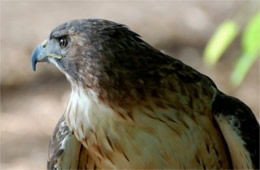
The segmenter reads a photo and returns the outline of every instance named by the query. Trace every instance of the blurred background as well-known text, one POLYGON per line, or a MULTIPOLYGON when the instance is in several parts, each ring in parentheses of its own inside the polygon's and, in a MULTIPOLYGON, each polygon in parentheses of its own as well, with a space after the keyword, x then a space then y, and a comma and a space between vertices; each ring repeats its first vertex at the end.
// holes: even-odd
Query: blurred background
POLYGON ((242 29, 255 12, 259 9, 259 1, 255 0, 250 1, 242 0, 225 1, 221 0, 217 1, 179 0, 129 0, 125 1, 113 0, 58 1, 42 0, 1 0, 0 7, 0 33, 1 39, 0 43, 1 69, 0 85, 1 89, 1 113, 0 117, 1 151, 1 157, 0 168, 5 170, 22 169, 46 169, 47 150, 50 137, 59 118, 63 112, 70 94, 70 86, 63 74, 50 64, 38 64, 36 73, 31 70, 30 56, 36 45, 46 39, 53 28, 62 23, 72 19, 83 18, 104 18, 128 25, 131 29, 139 34, 148 42, 155 47, 179 59, 212 78, 220 89, 227 94, 235 96, 245 102, 259 118, 259 57, 253 64, 242 83, 235 87, 230 82, 230 75, 241 52, 240 35, 236 37, 233 42, 225 51, 214 67, 208 67, 203 61, 203 54, 207 43, 221 23, 225 20, 230 19, 236 21, 242 29))

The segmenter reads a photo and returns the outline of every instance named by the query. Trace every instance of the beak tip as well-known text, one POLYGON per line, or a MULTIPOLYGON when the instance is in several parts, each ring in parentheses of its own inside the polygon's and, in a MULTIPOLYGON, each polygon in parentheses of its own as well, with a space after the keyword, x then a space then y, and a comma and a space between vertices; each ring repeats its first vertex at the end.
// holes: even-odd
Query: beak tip
POLYGON ((37 60, 33 55, 32 58, 31 62, 32 66, 32 70, 35 71, 36 71, 36 68, 37 60))
POLYGON ((39 44, 34 50, 32 53, 31 59, 32 69, 34 71, 36 71, 36 66, 38 59, 41 48, 41 47, 39 44))
POLYGON ((34 64, 32 64, 32 69, 35 73, 36 69, 36 63, 34 64))
POLYGON ((36 58, 33 54, 32 56, 31 61, 32 66, 32 70, 35 71, 36 71, 37 57, 36 55, 36 58))

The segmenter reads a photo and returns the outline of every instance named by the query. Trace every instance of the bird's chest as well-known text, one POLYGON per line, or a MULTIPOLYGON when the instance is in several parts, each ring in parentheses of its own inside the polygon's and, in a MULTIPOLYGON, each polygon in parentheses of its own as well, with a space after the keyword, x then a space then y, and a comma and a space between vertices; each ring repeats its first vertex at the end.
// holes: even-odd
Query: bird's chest
POLYGON ((222 140, 212 126, 208 126, 209 129, 203 129, 199 126, 187 121, 184 123, 179 121, 177 125, 174 125, 169 122, 164 122, 160 120, 152 120, 147 118, 143 118, 148 120, 142 124, 138 124, 126 123, 122 121, 109 122, 104 128, 100 127, 95 130, 88 132, 85 138, 80 140, 88 150, 98 166, 102 168, 182 168, 219 168, 228 167, 227 157, 222 140))
POLYGON ((68 110, 66 114, 68 124, 70 128, 74 133, 78 140, 80 140, 86 148, 98 168, 221 168, 229 166, 224 144, 221 137, 215 127, 213 127, 212 122, 205 116, 201 116, 200 119, 194 119, 185 114, 179 114, 175 112, 158 114, 160 117, 153 116, 154 113, 142 110, 136 110, 133 115, 133 119, 126 116, 123 118, 111 109, 103 105, 97 105, 95 102, 88 99, 80 99, 81 102, 85 100, 85 103, 72 104, 68 106, 68 110))

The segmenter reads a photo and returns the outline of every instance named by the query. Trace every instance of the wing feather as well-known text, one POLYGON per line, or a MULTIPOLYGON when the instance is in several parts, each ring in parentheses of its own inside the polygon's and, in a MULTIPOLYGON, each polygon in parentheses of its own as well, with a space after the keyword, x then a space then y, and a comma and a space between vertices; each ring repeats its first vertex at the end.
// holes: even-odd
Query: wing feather
POLYGON ((216 98, 213 104, 213 109, 214 117, 219 126, 222 133, 228 146, 229 151, 232 159, 233 168, 240 169, 259 169, 259 125, 252 111, 243 103, 237 99, 220 93, 216 98))
POLYGON ((57 124, 52 137, 49 145, 49 149, 47 167, 49 169, 87 169, 92 166, 93 162, 93 161, 88 153, 87 149, 77 140, 75 136, 69 129, 67 125, 65 120, 64 115, 63 115, 57 124))

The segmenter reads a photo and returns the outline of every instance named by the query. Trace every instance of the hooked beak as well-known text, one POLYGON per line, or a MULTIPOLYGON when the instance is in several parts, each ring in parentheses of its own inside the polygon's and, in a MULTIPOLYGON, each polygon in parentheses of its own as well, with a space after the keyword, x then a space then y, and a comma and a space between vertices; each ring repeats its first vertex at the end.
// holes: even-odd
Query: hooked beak
POLYGON ((48 56, 47 58, 46 52, 47 40, 43 41, 43 43, 39 44, 34 50, 31 57, 31 62, 33 71, 37 70, 36 69, 36 66, 37 62, 41 62, 48 61, 48 56))
POLYGON ((55 48, 50 48, 53 47, 53 43, 50 43, 49 48, 48 45, 49 41, 47 40, 45 40, 35 48, 32 54, 31 58, 31 62, 33 71, 37 70, 36 69, 36 66, 37 62, 45 62, 49 61, 49 58, 60 59, 63 57, 59 55, 58 56, 56 51, 55 53, 55 48))

